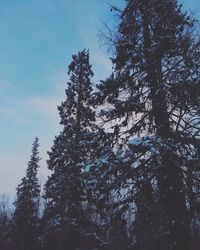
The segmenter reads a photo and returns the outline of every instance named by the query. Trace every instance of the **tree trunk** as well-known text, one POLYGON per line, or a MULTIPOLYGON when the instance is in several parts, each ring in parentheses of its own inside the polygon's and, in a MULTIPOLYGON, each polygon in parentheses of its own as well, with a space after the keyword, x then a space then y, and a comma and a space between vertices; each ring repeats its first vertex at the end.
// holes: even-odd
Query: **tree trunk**
MULTIPOLYGON (((160 204, 164 211, 167 220, 164 226, 164 233, 166 233, 169 242, 168 246, 163 246, 162 250, 166 249, 175 250, 189 250, 189 221, 185 201, 185 197, 182 178, 182 173, 180 169, 180 164, 175 153, 172 152, 173 149, 167 151, 165 147, 160 156, 161 160, 161 164, 159 173, 157 177, 160 194, 160 204)), ((162 138, 160 139, 171 139, 170 131, 169 116, 167 110, 167 105, 165 101, 166 93, 165 95, 164 85, 162 81, 161 62, 159 55, 154 55, 153 49, 151 45, 151 41, 147 8, 144 8, 143 17, 144 46, 144 52, 146 64, 147 78, 151 89, 152 111, 156 129, 156 134, 162 138)))

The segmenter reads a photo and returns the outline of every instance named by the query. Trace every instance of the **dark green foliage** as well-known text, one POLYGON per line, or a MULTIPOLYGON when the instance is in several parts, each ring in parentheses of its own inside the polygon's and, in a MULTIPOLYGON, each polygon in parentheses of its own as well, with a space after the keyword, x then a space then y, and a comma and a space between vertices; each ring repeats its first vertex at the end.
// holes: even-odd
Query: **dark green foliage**
POLYGON ((17 188, 17 198, 15 202, 15 209, 13 217, 12 240, 16 250, 37 250, 37 233, 38 213, 39 209, 38 204, 40 193, 40 186, 38 182, 37 174, 39 166, 39 162, 40 158, 39 159, 38 145, 39 147, 38 141, 37 137, 33 143, 32 154, 26 171, 26 175, 21 181, 17 188))
POLYGON ((52 172, 47 181, 44 188, 45 207, 42 219, 38 221, 38 209, 39 187, 37 177, 38 161, 38 140, 36 139, 33 145, 32 155, 25 175, 18 187, 13 221, 1 214, 0 235, 2 241, 0 247, 4 250, 141 250, 199 250, 200 234, 200 201, 199 197, 200 177, 200 114, 199 109, 200 88, 199 84, 200 68, 200 41, 196 27, 197 21, 183 12, 177 0, 126 0, 124 9, 111 8, 117 15, 119 23, 116 33, 112 40, 114 44, 113 71, 108 78, 97 85, 97 91, 93 93, 91 79, 93 75, 92 67, 89 62, 89 50, 84 50, 73 56, 68 72, 69 78, 66 91, 66 99, 58 108, 63 128, 59 135, 55 137, 54 143, 48 155, 48 169, 52 172))
MULTIPOLYGON (((150 1, 144 0, 127 0, 125 8, 121 11, 115 8, 119 16, 119 24, 115 42, 115 54, 113 59, 114 69, 113 73, 106 81, 102 81, 98 88, 96 104, 111 103, 111 108, 101 113, 105 120, 118 122, 121 138, 128 140, 133 136, 134 140, 129 145, 130 150, 124 145, 124 150, 129 157, 131 166, 114 177, 114 183, 118 183, 120 191, 122 186, 130 187, 129 198, 131 202, 136 199, 138 187, 143 189, 143 178, 147 177, 154 182, 152 188, 156 190, 157 195, 155 205, 160 204, 160 212, 154 222, 158 232, 162 227, 162 233, 157 239, 157 245, 154 249, 189 249, 190 239, 188 211, 186 205, 187 201, 186 188, 184 180, 188 173, 184 169, 183 165, 188 165, 188 159, 195 157, 196 147, 198 143, 200 119, 197 105, 199 96, 199 80, 200 68, 199 53, 200 49, 199 37, 194 34, 195 21, 182 11, 176 0, 161 1, 155 0, 150 1), (160 245, 163 233, 169 235, 167 241, 160 245)), ((142 221, 146 213, 140 212, 142 204, 136 204, 137 210, 137 221, 142 221)), ((152 249, 150 245, 145 243, 151 241, 151 232, 145 242, 142 242, 148 246, 141 245, 140 249, 152 249)), ((141 239, 135 229, 136 239, 141 239)), ((151 219, 148 215, 150 225, 151 219)), ((152 212, 156 209, 152 207, 152 212)))
MULTIPOLYGON (((52 234, 56 241, 54 249, 68 249, 72 250, 79 249, 88 249, 89 245, 88 239, 92 237, 90 230, 90 222, 85 210, 87 206, 86 199, 86 189, 85 182, 83 178, 83 165, 88 160, 94 119, 94 113, 90 107, 91 94, 92 88, 90 79, 93 75, 89 61, 89 52, 84 50, 77 55, 73 55, 73 60, 69 67, 69 75, 70 77, 66 91, 66 101, 61 104, 58 108, 60 112, 61 123, 64 127, 63 130, 55 140, 54 145, 49 153, 48 168, 53 171, 46 184, 45 191, 46 207, 44 217, 47 229, 52 234)), ((44 237, 50 237, 48 235, 44 237)))

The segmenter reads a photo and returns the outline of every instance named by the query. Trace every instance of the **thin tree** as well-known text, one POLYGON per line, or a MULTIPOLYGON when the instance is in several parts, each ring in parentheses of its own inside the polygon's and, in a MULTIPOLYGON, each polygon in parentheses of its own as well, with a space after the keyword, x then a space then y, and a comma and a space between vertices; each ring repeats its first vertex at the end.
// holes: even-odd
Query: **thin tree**
POLYGON ((32 150, 32 154, 28 163, 28 166, 26 170, 26 175, 21 181, 17 188, 17 196, 16 200, 14 204, 15 208, 13 215, 13 225, 12 234, 13 242, 15 249, 20 250, 37 250, 37 237, 38 209, 38 201, 40 194, 40 188, 37 175, 38 173, 39 163, 40 159, 38 149, 39 145, 37 136, 33 143, 32 150))

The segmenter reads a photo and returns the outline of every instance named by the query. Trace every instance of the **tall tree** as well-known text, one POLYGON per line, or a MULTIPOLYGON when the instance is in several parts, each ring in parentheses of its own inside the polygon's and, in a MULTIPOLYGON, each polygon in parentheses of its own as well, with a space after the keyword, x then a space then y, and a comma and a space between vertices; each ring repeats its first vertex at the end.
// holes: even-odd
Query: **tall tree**
MULTIPOLYGON (((167 0, 163 1, 157 0, 126 0, 126 7, 122 10, 112 7, 118 13, 120 21, 115 41, 115 54, 113 59, 114 71, 112 75, 98 86, 97 103, 110 103, 111 108, 102 111, 102 116, 105 116, 104 120, 111 121, 115 119, 118 123, 120 130, 119 134, 128 140, 132 137, 141 136, 137 139, 135 138, 128 143, 132 160, 131 165, 117 174, 116 179, 118 184, 125 185, 132 180, 130 188, 138 184, 139 175, 150 176, 151 180, 150 185, 158 190, 158 199, 165 221, 159 226, 163 229, 160 237, 166 236, 167 242, 157 249, 189 249, 190 240, 189 225, 189 218, 186 203, 185 183, 184 179, 190 167, 189 159, 195 157, 199 142, 199 131, 200 120, 198 107, 200 90, 199 85, 200 63, 199 59, 200 47, 200 41, 197 33, 193 32, 195 27, 195 21, 186 14, 182 12, 181 7, 176 0, 167 0)), ((130 194, 134 201, 137 194, 137 188, 132 188, 130 194)), ((148 246, 141 249, 152 249, 148 246)))
POLYGON ((21 181, 17 188, 17 198, 14 204, 15 208, 13 216, 13 228, 12 232, 13 242, 15 249, 20 250, 36 250, 38 246, 37 245, 37 233, 38 211, 38 202, 40 194, 40 186, 38 182, 38 178, 37 175, 39 166, 40 156, 39 158, 38 146, 39 148, 38 138, 36 137, 33 143, 32 150, 32 154, 26 170, 26 175, 21 181))
POLYGON ((63 131, 55 139, 53 147, 49 153, 48 168, 53 171, 45 186, 46 209, 45 210, 44 219, 47 223, 48 232, 46 236, 47 249, 68 249, 72 250, 79 249, 90 249, 88 240, 91 236, 89 231, 89 221, 85 211, 86 203, 86 192, 85 183, 83 175, 83 167, 89 156, 89 149, 93 136, 92 132, 94 119, 94 112, 90 107, 92 87, 91 78, 93 74, 89 60, 89 52, 84 50, 72 56, 73 60, 69 66, 69 80, 67 84, 66 95, 66 100, 58 107, 63 127, 63 131))

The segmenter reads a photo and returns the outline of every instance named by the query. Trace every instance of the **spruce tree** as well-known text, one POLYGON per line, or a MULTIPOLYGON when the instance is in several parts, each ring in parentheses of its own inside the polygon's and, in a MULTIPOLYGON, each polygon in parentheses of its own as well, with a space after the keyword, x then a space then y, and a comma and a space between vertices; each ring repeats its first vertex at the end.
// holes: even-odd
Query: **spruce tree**
POLYGON ((89 157, 89 150, 93 135, 94 111, 90 108, 92 87, 91 78, 93 74, 89 60, 89 52, 84 50, 72 56, 73 60, 69 66, 69 80, 67 84, 66 95, 66 99, 58 108, 61 119, 61 125, 63 125, 63 131, 55 139, 54 144, 49 153, 48 168, 53 171, 46 184, 45 188, 46 210, 45 208, 44 218, 48 232, 46 234, 46 249, 63 249, 61 250, 89 249, 89 238, 91 241, 90 223, 86 211, 86 185, 84 179, 83 168, 89 157))
POLYGON ((32 150, 32 154, 26 170, 26 175, 21 181, 17 188, 17 196, 16 200, 14 204, 15 208, 13 216, 13 227, 12 232, 13 244, 16 250, 35 250, 38 248, 37 243, 37 237, 38 209, 38 201, 40 194, 40 186, 38 182, 38 178, 37 175, 39 166, 40 156, 39 158, 38 146, 39 148, 38 138, 36 137, 33 143, 32 150))
MULTIPOLYGON (((184 180, 188 174, 188 170, 191 166, 190 159, 195 157, 198 161, 199 159, 196 153, 199 143, 199 92, 199 81, 200 65, 199 56, 200 44, 198 35, 193 31, 195 27, 195 21, 186 14, 182 12, 181 7, 176 0, 167 0, 163 1, 157 0, 127 0, 123 11, 113 7, 119 17, 119 24, 115 42, 115 54, 113 58, 114 72, 106 81, 102 81, 98 86, 97 103, 109 103, 111 108, 101 111, 104 121, 116 121, 120 129, 119 133, 122 138, 130 142, 125 147, 126 154, 132 158, 131 166, 122 169, 116 176, 115 181, 120 186, 126 186, 131 182, 130 187, 132 191, 130 195, 135 202, 139 187, 144 186, 138 184, 138 177, 145 172, 145 176, 151 176, 150 189, 157 189, 158 195, 157 199, 164 221, 158 218, 161 224, 157 226, 163 229, 156 241, 166 242, 154 249, 162 249, 185 250, 190 248, 189 216, 186 205, 187 201, 186 188, 184 180)), ((141 249, 151 249, 150 245, 141 247, 141 249)), ((140 212, 136 213, 139 217, 140 212)))

